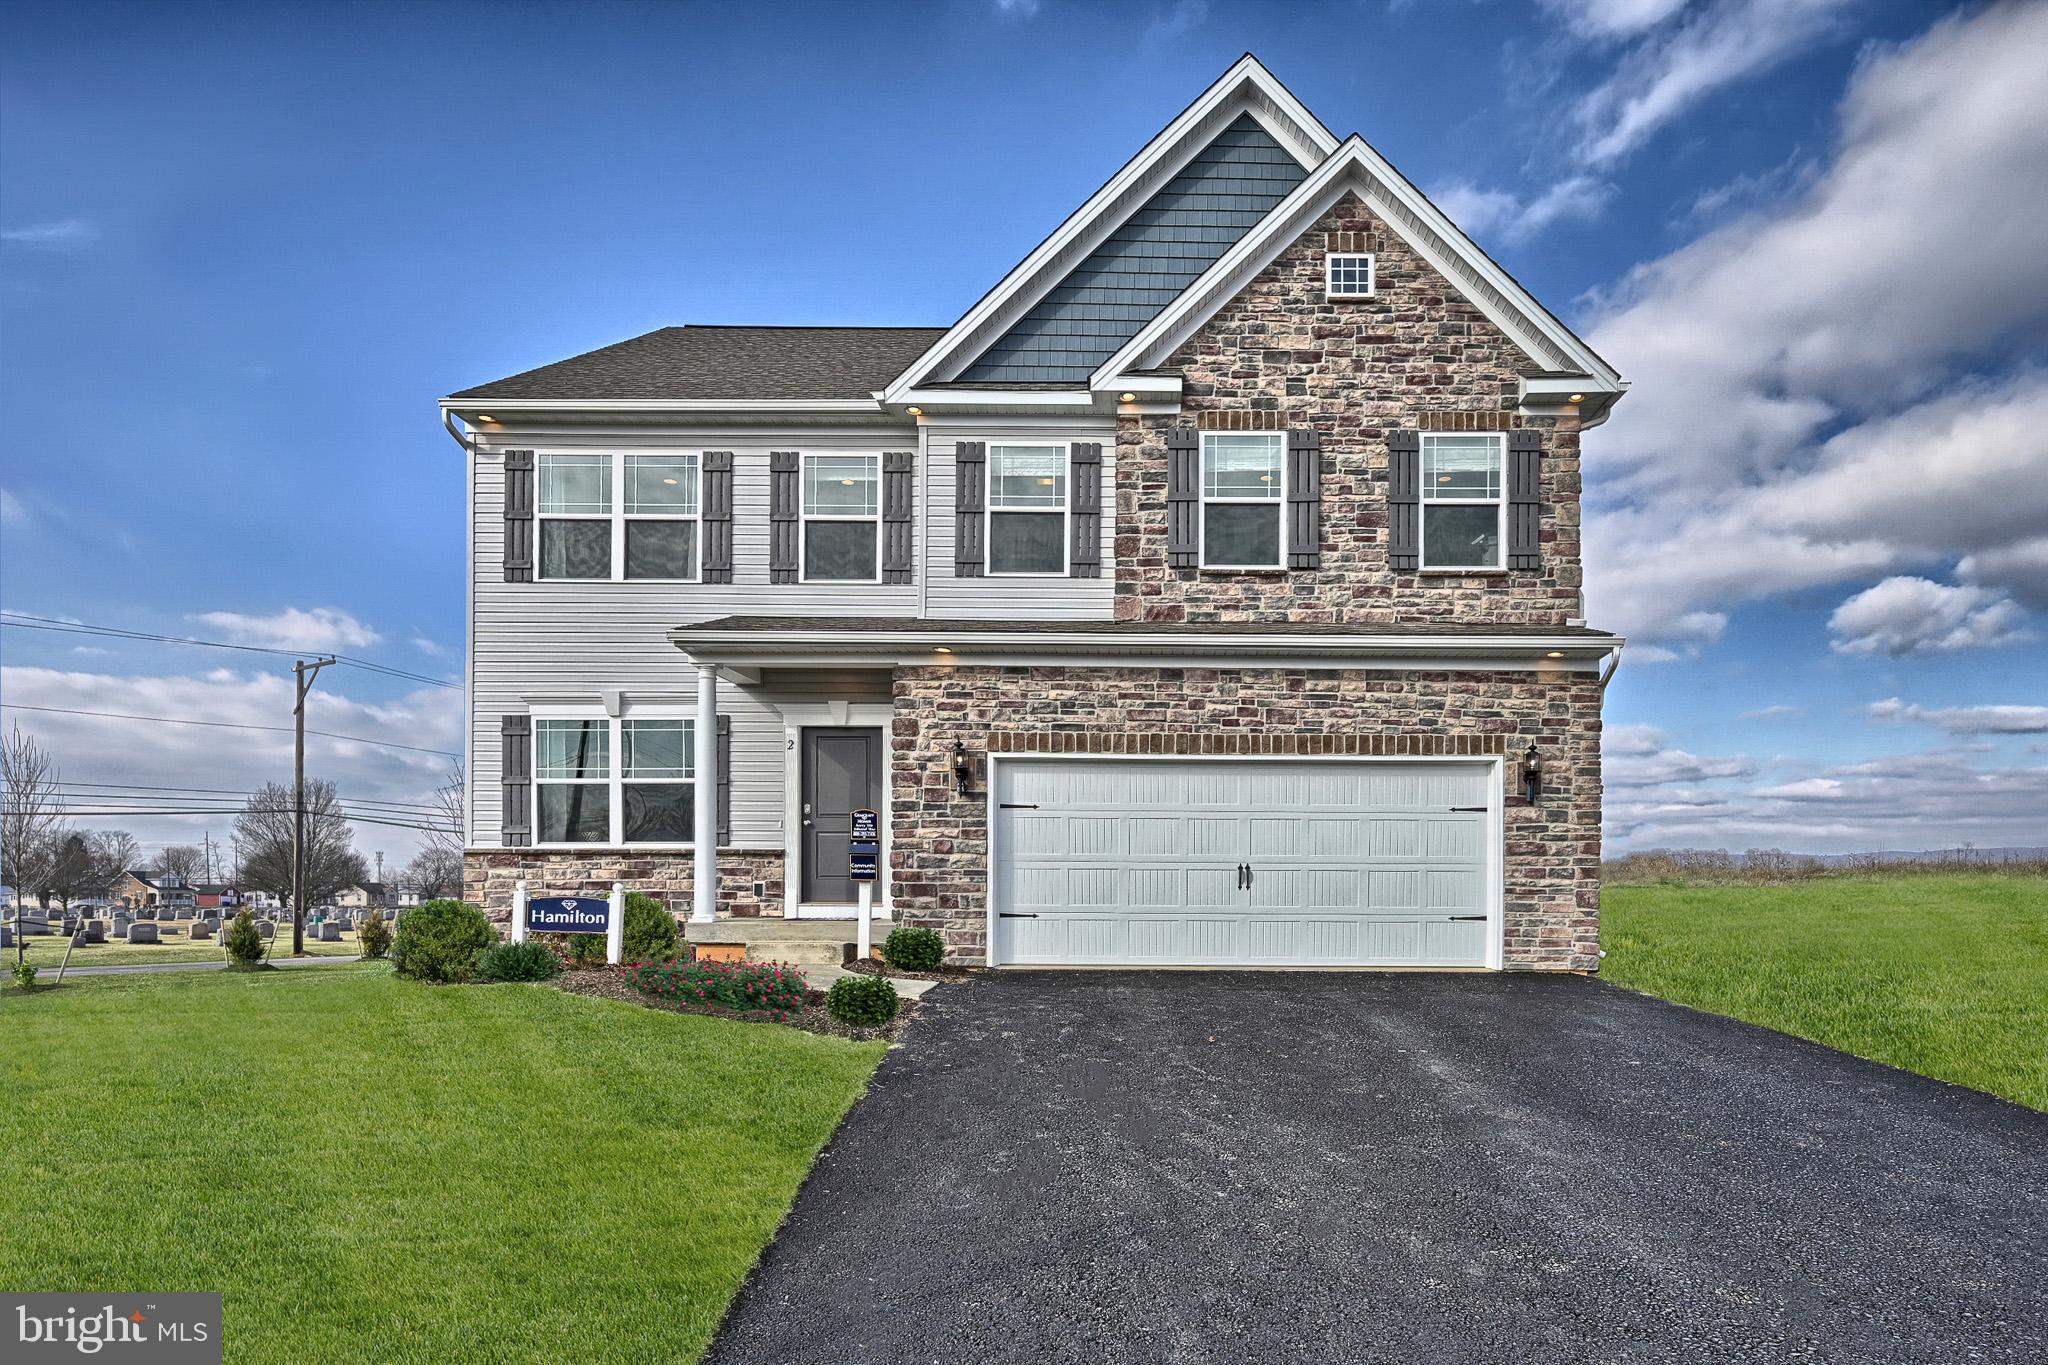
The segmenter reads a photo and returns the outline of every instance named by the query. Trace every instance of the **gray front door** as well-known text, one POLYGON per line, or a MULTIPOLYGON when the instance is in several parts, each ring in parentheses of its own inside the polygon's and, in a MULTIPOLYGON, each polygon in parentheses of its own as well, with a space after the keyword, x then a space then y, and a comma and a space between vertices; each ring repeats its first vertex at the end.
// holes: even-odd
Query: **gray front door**
POLYGON ((803 903, 852 903, 858 899, 856 884, 848 877, 851 812, 860 808, 882 809, 883 733, 879 727, 805 728, 802 743, 802 859, 800 893, 803 903))

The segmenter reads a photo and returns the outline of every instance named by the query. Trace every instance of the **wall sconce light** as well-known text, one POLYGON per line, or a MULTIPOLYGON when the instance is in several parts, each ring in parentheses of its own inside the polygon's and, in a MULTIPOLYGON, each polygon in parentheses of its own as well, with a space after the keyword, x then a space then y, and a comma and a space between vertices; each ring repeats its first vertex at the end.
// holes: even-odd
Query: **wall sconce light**
POLYGON ((1533 740, 1524 752, 1522 759, 1524 793, 1527 800, 1531 805, 1536 804, 1541 790, 1542 771, 1540 757, 1533 740))
POLYGON ((981 795, 971 790, 973 770, 970 757, 963 741, 955 740, 952 746, 952 771, 957 794, 962 797, 981 795))

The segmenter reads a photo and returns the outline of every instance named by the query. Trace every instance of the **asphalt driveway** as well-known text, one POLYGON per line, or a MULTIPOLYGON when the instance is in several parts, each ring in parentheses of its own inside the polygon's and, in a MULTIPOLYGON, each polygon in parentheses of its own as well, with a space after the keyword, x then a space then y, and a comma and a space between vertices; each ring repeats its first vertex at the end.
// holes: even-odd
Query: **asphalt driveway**
POLYGON ((808 1181, 709 1355, 712 1362, 918 1362, 2033 1361, 2048 1359, 2048 1116, 1768 1032, 1573 977, 1018 972, 936 991, 808 1181))

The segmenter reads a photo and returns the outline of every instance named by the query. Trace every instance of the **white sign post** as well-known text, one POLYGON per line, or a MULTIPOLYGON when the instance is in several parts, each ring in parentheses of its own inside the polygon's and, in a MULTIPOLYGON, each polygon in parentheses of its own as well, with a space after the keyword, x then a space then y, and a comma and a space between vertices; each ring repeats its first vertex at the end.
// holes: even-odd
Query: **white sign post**
POLYGON ((609 911, 607 933, 607 963, 618 966, 622 961, 623 947, 623 926, 625 911, 625 893, 622 882, 614 882, 609 900, 609 911))
POLYGON ((512 943, 525 943, 527 936, 528 910, 527 902, 528 898, 527 882, 523 879, 515 881, 510 932, 512 943))
POLYGON ((870 881, 861 881, 859 885, 859 896, 857 942, 857 960, 864 961, 870 960, 872 934, 870 917, 874 884, 870 881))

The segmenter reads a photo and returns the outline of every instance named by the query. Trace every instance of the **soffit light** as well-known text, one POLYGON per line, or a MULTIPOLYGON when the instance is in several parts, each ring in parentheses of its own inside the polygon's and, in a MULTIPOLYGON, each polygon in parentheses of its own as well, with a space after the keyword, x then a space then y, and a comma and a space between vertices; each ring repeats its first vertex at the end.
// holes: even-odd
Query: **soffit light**
POLYGON ((476 414, 475 420, 479 422, 496 422, 495 417, 489 414, 480 414, 476 414))
POLYGON ((923 409, 918 406, 910 406, 906 408, 907 414, 913 417, 921 417, 923 414, 923 409))
POLYGON ((1565 652, 1557 650, 1547 651, 1546 657, 1554 659, 1560 659, 1565 657, 1565 652))
POLYGON ((1126 403, 1131 403, 1137 401, 1137 395, 1132 392, 1125 392, 1120 395, 1120 401, 1126 403))
POLYGON ((1576 404, 1583 401, 1584 395, 1576 393, 1569 395, 1569 401, 1576 404))
POLYGON ((950 647, 941 645, 935 647, 935 652, 941 654, 951 654, 955 651, 950 647))

